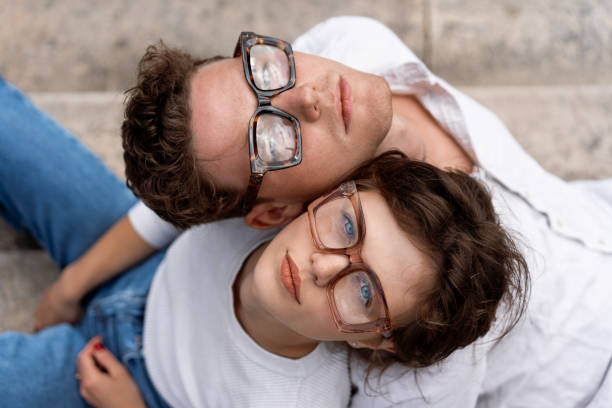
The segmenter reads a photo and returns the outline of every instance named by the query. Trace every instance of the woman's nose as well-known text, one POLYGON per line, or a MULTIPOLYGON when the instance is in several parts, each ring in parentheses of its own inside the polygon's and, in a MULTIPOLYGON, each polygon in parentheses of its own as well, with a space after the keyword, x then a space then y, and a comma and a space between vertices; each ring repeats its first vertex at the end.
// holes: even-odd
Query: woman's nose
POLYGON ((315 252, 311 256, 312 272, 315 283, 319 286, 325 286, 341 271, 349 265, 349 260, 347 256, 342 254, 332 254, 315 252))
POLYGON ((273 106, 286 112, 296 117, 300 120, 311 121, 315 121, 320 117, 319 92, 312 84, 305 84, 298 87, 295 87, 271 98, 271 102, 273 106))

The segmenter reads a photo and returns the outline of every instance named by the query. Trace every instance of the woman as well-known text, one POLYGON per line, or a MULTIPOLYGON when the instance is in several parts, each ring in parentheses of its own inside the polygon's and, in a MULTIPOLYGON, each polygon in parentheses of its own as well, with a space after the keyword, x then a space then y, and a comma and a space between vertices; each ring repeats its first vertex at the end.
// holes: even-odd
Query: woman
MULTIPOLYGON (((241 220, 222 221, 187 231, 169 250, 165 262, 154 279, 145 317, 144 351, 148 372, 161 395, 173 406, 247 406, 299 404, 305 406, 345 406, 348 402, 348 384, 341 381, 347 374, 346 350, 337 342, 345 342, 373 366, 382 367, 398 361, 409 367, 429 366, 487 333, 502 297, 512 313, 505 332, 515 323, 525 302, 526 271, 523 259, 496 221, 487 193, 476 181, 463 173, 446 173, 426 164, 413 162, 394 154, 386 154, 354 173, 359 182, 348 182, 310 204, 307 211, 269 240, 275 234, 244 230, 241 220), (287 381, 269 374, 270 370, 281 370, 278 360, 267 352, 286 357, 280 364, 298 367, 302 360, 318 361, 317 382, 305 382, 293 391, 287 381), (250 388, 209 385, 205 380, 215 375, 225 379, 248 376, 250 388), (203 258, 218 257, 218 269, 199 271, 174 265, 179 262, 185 265, 200 265, 203 258), (206 345, 200 355, 182 355, 171 350, 189 350, 195 344, 206 345), (245 359, 235 356, 248 355, 266 368, 245 364, 245 359), (299 389, 300 401, 282 399, 299 389), (257 345, 245 337, 234 317, 257 345), (397 174, 409 175, 397 180, 397 174)), ((95 350, 96 339, 82 351, 78 364, 83 381, 81 392, 88 402, 101 406, 135 406, 132 400, 118 401, 119 387, 137 389, 120 368, 118 381, 112 384, 113 370, 120 366, 107 352, 95 350), (110 359, 109 374, 102 373, 110 359)))
MULTIPOLYGON (((389 154, 351 175, 362 194, 346 183, 335 201, 313 201, 308 211, 277 234, 246 229, 240 220, 224 221, 188 230, 170 247, 93 292, 84 303, 86 310, 78 326, 58 325, 32 335, 5 333, 0 336, 0 396, 7 405, 40 405, 83 406, 84 399, 97 406, 134 405, 134 401, 116 401, 116 397, 130 396, 149 406, 181 405, 206 406, 229 405, 270 406, 346 406, 350 391, 345 342, 360 350, 374 365, 399 360, 412 366, 429 365, 486 333, 503 298, 516 318, 524 305, 525 264, 497 221, 486 192, 477 182, 463 173, 449 173, 389 154), (347 241, 329 240, 337 230, 323 228, 324 213, 341 215, 338 227, 347 241), (202 270, 201 260, 213 257, 218 266, 202 270), (328 298, 330 282, 336 295, 328 298), (484 232, 491 241, 479 239, 484 232)), ((4 114, 31 118, 2 133, 2 210, 8 221, 33 233, 61 267, 71 263, 136 200, 91 154, 39 112, 13 88, 3 83, 4 114)))

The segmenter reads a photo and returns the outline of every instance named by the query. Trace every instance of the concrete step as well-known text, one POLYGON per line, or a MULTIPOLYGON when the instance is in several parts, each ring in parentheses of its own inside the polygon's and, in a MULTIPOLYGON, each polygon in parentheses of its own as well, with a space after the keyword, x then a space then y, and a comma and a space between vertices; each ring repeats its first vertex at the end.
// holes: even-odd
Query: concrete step
POLYGON ((2 47, 0 73, 21 88, 31 91, 85 91, 125 89, 133 83, 136 65, 147 45, 163 39, 169 44, 181 47, 201 57, 231 53, 240 31, 249 30, 282 38, 290 41, 317 23, 335 15, 362 15, 375 18, 386 24, 437 73, 454 84, 474 85, 611 84, 612 77, 612 2, 604 0, 500 0, 493 2, 486 0, 379 0, 374 8, 369 0, 324 1, 251 0, 247 6, 240 0, 203 0, 195 2, 152 0, 93 0, 85 2, 70 1, 23 0, 0 2, 0 43, 2 47))
POLYGON ((51 285, 59 275, 58 269, 46 252, 39 250, 19 249, 17 250, 0 250, 0 331, 15 330, 23 332, 30 332, 33 326, 33 314, 39 299, 45 289, 51 285))
MULTIPOLYGON (((461 89, 498 114, 528 152, 534 156, 545 168, 566 179, 596 178, 612 177, 612 118, 612 86, 597 86, 532 87, 467 87, 461 89)), ((10 329, 29 330, 32 323, 31 317, 38 298, 46 286, 56 278, 58 270, 48 256, 25 235, 14 231, 0 220, 0 331, 10 329)), ((37 105, 74 133, 99 155, 118 176, 123 177, 123 168, 119 131, 122 118, 122 94, 114 92, 85 92, 81 93, 34 93, 30 95, 37 105)))

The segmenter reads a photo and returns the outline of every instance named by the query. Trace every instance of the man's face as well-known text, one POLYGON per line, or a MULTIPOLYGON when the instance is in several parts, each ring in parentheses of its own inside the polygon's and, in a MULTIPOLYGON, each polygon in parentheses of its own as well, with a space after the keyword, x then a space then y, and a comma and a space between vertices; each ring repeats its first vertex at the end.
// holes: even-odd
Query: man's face
MULTIPOLYGON (((295 53, 296 83, 294 87, 272 98, 272 105, 294 116, 300 121, 302 136, 302 162, 298 166, 277 171, 268 172, 265 176, 258 196, 259 200, 274 199, 292 203, 299 203, 312 199, 334 187, 350 172, 366 160, 371 159, 390 128, 392 115, 390 90, 385 80, 378 76, 360 72, 333 61, 307 54, 295 53), (346 111, 350 106, 350 126, 345 127, 346 111), (341 83, 348 84, 350 91, 341 92, 341 83), (342 100, 342 95, 346 97, 350 92, 350 103, 342 100)), ((200 166, 217 187, 242 192, 246 191, 250 174, 248 135, 249 121, 257 106, 257 99, 245 79, 241 57, 218 61, 200 68, 192 80, 190 102, 192 113, 193 147, 200 166)))

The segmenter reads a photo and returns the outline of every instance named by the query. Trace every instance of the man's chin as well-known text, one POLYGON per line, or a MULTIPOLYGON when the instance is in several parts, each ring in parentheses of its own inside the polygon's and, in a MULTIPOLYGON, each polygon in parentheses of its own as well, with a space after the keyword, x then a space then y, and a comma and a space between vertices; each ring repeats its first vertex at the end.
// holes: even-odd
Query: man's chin
POLYGON ((375 122, 375 130, 377 137, 377 147, 381 144, 391 128, 393 115, 392 100, 392 93, 388 83, 385 79, 379 76, 375 76, 378 83, 371 89, 376 89, 376 91, 372 97, 372 103, 374 103, 376 107, 375 122))

